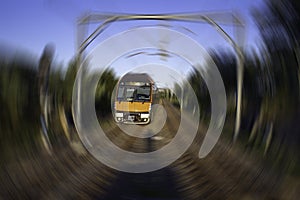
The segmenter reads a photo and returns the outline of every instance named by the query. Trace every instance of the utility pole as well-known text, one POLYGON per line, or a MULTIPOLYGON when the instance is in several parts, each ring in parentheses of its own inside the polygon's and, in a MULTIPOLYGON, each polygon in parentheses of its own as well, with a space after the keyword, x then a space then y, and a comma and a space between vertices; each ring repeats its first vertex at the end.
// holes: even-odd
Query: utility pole
POLYGON ((50 44, 47 44, 44 49, 43 53, 40 59, 38 69, 38 89, 40 108, 40 120, 42 128, 42 137, 45 143, 45 145, 48 151, 51 149, 51 143, 49 137, 49 125, 48 116, 49 112, 48 108, 49 88, 49 82, 50 70, 54 54, 54 46, 50 44))

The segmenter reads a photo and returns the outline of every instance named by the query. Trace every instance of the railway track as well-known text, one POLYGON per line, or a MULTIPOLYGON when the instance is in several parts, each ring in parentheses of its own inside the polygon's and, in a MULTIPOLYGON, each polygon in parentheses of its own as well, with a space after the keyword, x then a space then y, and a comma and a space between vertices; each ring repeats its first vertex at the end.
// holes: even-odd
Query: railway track
MULTIPOLYGON (((198 159, 199 143, 203 138, 206 128, 200 125, 197 137, 189 149, 176 161, 167 167, 153 172, 137 174, 116 171, 100 163, 88 153, 82 155, 78 155, 66 148, 58 154, 46 158, 42 157, 7 165, 2 165, 1 169, 0 180, 9 180, 0 183, 2 187, 0 195, 5 199, 30 199, 34 198, 43 199, 144 199, 258 199, 276 199, 277 179, 269 170, 246 155, 234 150, 219 142, 211 153, 204 159, 198 159)), ((168 115, 166 122, 161 131, 153 137, 144 139, 132 137, 122 132, 118 126, 113 126, 105 131, 110 140, 124 150, 138 152, 147 152, 159 149, 170 142, 175 135, 180 121, 180 112, 169 103, 164 101, 164 107, 168 115)))

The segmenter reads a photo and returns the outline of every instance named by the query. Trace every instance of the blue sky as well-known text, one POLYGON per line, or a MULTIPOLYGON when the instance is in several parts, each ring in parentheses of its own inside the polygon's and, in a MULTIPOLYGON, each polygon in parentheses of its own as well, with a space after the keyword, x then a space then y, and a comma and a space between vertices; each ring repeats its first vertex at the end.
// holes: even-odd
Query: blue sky
MULTIPOLYGON (((255 45, 258 35, 253 22, 251 20, 249 10, 252 7, 260 7, 263 0, 180 0, 154 0, 150 1, 136 0, 87 0, 83 1, 75 0, 30 0, 26 1, 12 0, 2 0, 0 8, 0 44, 5 44, 17 49, 25 49, 36 55, 40 55, 45 45, 50 42, 54 43, 56 47, 56 60, 67 62, 72 58, 75 53, 76 35, 76 22, 79 16, 88 11, 111 12, 136 13, 142 14, 188 12, 194 12, 203 11, 207 12, 220 11, 229 11, 231 10, 240 12, 245 20, 247 28, 247 43, 255 45)), ((211 40, 207 40, 208 46, 211 40)))

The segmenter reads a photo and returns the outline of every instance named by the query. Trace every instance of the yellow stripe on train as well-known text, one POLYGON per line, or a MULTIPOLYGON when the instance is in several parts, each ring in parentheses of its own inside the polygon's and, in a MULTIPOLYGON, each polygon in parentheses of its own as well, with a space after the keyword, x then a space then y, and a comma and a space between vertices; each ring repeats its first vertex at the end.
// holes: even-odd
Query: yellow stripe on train
POLYGON ((125 102, 119 101, 121 102, 116 101, 118 102, 115 102, 115 107, 116 111, 131 112, 149 112, 151 104, 151 102, 125 102))

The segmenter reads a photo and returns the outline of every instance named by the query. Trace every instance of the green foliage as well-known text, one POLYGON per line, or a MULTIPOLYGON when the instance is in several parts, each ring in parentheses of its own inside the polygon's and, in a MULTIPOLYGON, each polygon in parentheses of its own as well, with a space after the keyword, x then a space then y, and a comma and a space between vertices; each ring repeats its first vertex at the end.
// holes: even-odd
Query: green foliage
POLYGON ((34 148, 37 146, 34 140, 38 135, 39 109, 37 84, 36 74, 37 76, 36 65, 32 60, 31 62, 23 58, 15 57, 14 60, 9 60, 2 58, 0 60, 0 98, 1 108, 0 117, 1 121, 0 130, 0 151, 3 158, 7 157, 9 153, 7 146, 9 146, 11 150, 14 148, 19 148, 28 149, 29 147, 34 148))
POLYGON ((70 106, 72 102, 72 98, 73 88, 75 81, 77 72, 78 64, 78 60, 76 59, 72 59, 74 60, 70 61, 67 69, 63 83, 64 93, 64 102, 65 106, 71 107, 70 106))
POLYGON ((101 73, 101 77, 100 78, 96 89, 95 102, 96 111, 98 115, 103 117, 109 115, 111 112, 111 101, 113 97, 113 93, 115 85, 116 85, 118 80, 115 75, 112 69, 107 69, 102 72, 99 73, 101 73))

